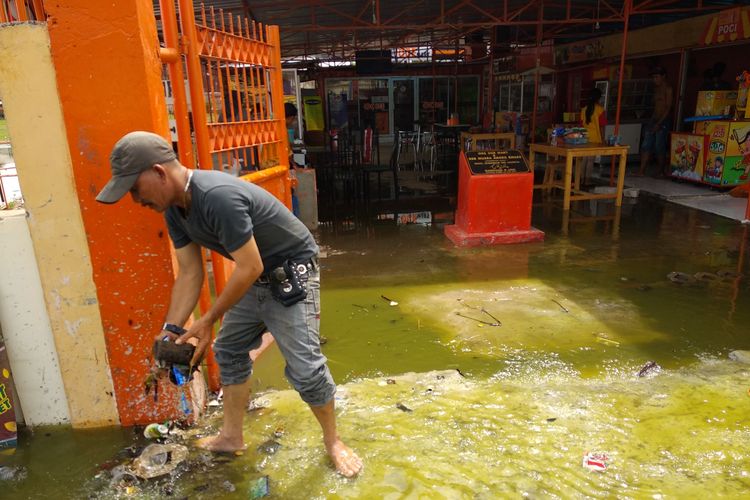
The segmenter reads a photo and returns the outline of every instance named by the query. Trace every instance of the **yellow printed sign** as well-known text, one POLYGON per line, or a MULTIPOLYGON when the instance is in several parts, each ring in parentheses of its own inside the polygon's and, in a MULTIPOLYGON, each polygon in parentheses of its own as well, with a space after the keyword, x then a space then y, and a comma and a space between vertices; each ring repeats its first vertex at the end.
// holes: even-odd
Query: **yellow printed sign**
POLYGON ((325 126, 324 121, 322 99, 318 96, 303 96, 304 114, 306 122, 306 130, 311 131, 323 131, 325 126))

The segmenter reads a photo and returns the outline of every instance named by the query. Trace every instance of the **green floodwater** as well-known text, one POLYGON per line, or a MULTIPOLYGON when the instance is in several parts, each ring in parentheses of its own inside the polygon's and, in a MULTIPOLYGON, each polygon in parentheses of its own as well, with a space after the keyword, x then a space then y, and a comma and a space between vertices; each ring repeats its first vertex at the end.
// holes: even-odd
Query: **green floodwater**
MULTIPOLYGON (((323 252, 322 335, 329 339, 323 348, 336 381, 343 385, 338 396, 340 434, 365 459, 365 472, 355 481, 335 476, 321 447, 318 424, 283 379, 281 356, 273 349, 257 364, 253 387, 270 407, 250 413, 246 423, 247 453, 241 457, 219 460, 196 450, 174 476, 136 486, 131 492, 109 486, 108 467, 127 461, 127 446, 146 444, 131 430, 73 431, 63 428, 25 430, 16 455, 0 458, 3 465, 23 465, 29 471, 26 480, 1 483, 3 498, 94 498, 133 497, 248 498, 248 482, 268 474, 273 496, 280 498, 420 498, 568 497, 679 498, 706 495, 742 498, 750 487, 750 367, 727 359, 729 351, 750 348, 750 267, 743 245, 748 245, 747 228, 731 220, 643 197, 636 204, 624 206, 618 238, 613 235, 611 222, 575 222, 563 234, 560 213, 546 206, 534 210, 534 224, 547 233, 545 243, 470 249, 456 249, 443 237, 441 226, 385 226, 319 232, 323 252), (687 273, 740 271, 744 277, 677 286, 666 278, 673 270, 687 273), (607 453, 607 470, 594 473, 581 465, 587 451, 607 453), (280 450, 271 456, 256 449, 276 432, 280 450), (636 374, 649 360, 662 368, 642 378, 636 374), (381 295, 399 303, 392 307, 381 295)), ((220 421, 217 414, 179 440, 190 443, 194 435, 211 431, 220 421)))

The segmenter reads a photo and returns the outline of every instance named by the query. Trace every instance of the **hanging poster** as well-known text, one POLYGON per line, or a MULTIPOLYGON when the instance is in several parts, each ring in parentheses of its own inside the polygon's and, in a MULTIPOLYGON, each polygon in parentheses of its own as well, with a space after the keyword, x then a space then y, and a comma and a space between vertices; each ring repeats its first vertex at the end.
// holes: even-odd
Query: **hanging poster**
POLYGON ((340 129, 346 127, 348 124, 347 95, 343 92, 339 94, 329 93, 328 95, 329 127, 332 129, 340 129))
POLYGON ((316 95, 310 96, 303 96, 304 113, 306 130, 311 131, 320 131, 324 130, 324 119, 322 101, 320 97, 316 95))

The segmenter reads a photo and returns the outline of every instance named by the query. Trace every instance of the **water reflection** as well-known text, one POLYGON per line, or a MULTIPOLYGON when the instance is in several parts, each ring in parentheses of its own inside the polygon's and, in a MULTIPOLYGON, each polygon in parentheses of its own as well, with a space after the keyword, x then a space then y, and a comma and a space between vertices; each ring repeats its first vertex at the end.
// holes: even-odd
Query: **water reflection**
MULTIPOLYGON (((354 482, 335 477, 321 448, 319 428, 295 394, 282 391, 270 396, 273 407, 255 413, 245 432, 251 450, 242 458, 221 459, 192 450, 187 467, 176 477, 140 487, 137 495, 248 498, 248 482, 268 474, 273 494, 281 498, 463 497, 490 498, 523 494, 542 497, 694 495, 709 492, 737 498, 748 488, 750 428, 747 418, 748 367, 725 360, 730 349, 750 349, 750 291, 748 287, 747 228, 727 219, 643 197, 620 211, 619 239, 612 220, 580 221, 568 219, 568 231, 562 230, 563 212, 553 204, 534 206, 533 225, 546 232, 545 243, 478 248, 456 248, 442 235, 442 217, 432 217, 432 226, 398 225, 390 220, 369 223, 366 230, 323 228, 317 237, 323 247, 322 334, 329 339, 324 349, 337 382, 348 385, 340 395, 341 432, 367 460, 365 474, 354 482), (666 278, 670 272, 716 273, 733 270, 733 278, 679 286, 666 278), (586 451, 603 451, 611 458, 608 470, 598 474, 581 466, 586 451), (384 380, 404 373, 456 369, 468 377, 417 375, 389 385, 384 380), (456 315, 459 310, 481 320, 483 307, 503 324, 497 328, 456 315), (659 374, 641 379, 635 374, 650 360, 664 368, 659 374), (257 448, 271 438, 281 445, 272 456, 257 448), (392 308, 382 294, 400 303, 392 308)), ((74 497, 114 497, 105 477, 90 479, 119 458, 118 451, 142 442, 129 430, 86 433, 63 430, 46 437, 43 430, 22 436, 22 448, 3 464, 24 465, 30 473, 27 482, 8 484, 2 498, 52 497, 64 490, 74 497)), ((273 350, 256 366, 253 391, 285 390, 282 357, 273 350)))
MULTIPOLYGON (((337 396, 341 431, 365 460, 366 468, 357 480, 345 480, 334 474, 320 446, 317 426, 293 390, 264 395, 269 408, 256 412, 245 436, 250 444, 248 453, 218 466, 204 466, 200 477, 185 473, 171 492, 176 495, 188 495, 202 484, 201 496, 247 498, 248 484, 267 474, 274 498, 400 498, 404 497, 487 498, 510 495, 541 497, 620 496, 640 498, 655 495, 692 496, 709 491, 726 496, 740 498, 750 485, 750 430, 746 419, 744 386, 750 373, 747 366, 725 360, 707 359, 678 370, 665 370, 643 379, 636 376, 637 368, 599 379, 584 379, 559 360, 520 368, 505 368, 488 378, 465 378, 453 370, 356 381, 341 388, 337 396), (582 466, 583 455, 593 450, 608 455, 606 471, 594 472, 582 466), (261 445, 274 435, 278 446, 272 455, 261 445), (229 494, 228 482, 236 489, 229 494)), ((142 495, 156 494, 164 485, 140 485, 142 495)))

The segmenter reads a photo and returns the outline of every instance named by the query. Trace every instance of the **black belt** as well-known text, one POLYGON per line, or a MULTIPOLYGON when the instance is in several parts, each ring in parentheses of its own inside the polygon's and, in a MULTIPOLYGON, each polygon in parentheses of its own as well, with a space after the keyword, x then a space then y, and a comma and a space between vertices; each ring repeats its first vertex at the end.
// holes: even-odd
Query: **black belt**
MULTIPOLYGON (((318 258, 319 257, 315 256, 311 258, 301 262, 296 262, 297 265, 301 264, 306 266, 310 272, 319 271, 319 263, 318 258)), ((254 284, 261 285, 267 285, 271 283, 270 272, 263 274, 256 280, 254 284)))

